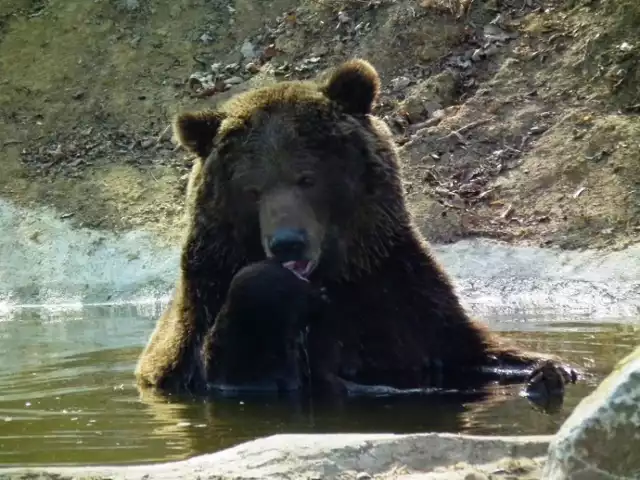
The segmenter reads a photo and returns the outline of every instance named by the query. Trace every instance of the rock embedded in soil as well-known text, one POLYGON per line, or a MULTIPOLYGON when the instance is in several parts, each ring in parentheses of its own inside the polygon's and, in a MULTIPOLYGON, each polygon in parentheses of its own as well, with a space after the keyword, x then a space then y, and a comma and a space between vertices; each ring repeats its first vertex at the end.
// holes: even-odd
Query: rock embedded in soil
POLYGON ((241 53, 244 59, 252 59, 256 57, 256 53, 255 48, 253 44, 247 40, 243 44, 240 50, 241 53))
POLYGON ((551 480, 562 479, 637 478, 640 473, 640 346, 634 352, 619 362, 612 372, 599 386, 595 391, 581 401, 557 433, 550 445, 547 463, 542 477, 551 480))
POLYGON ((395 91, 402 90, 406 88, 410 85, 412 81, 409 77, 405 76, 401 76, 401 77, 394 78, 391 82, 391 88, 395 91))
POLYGON ((124 0, 124 6, 127 10, 132 11, 134 11, 138 9, 140 5, 138 0, 124 0))
POLYGON ((228 85, 237 85, 243 83, 244 79, 241 77, 237 76, 233 76, 225 80, 225 83, 228 85))

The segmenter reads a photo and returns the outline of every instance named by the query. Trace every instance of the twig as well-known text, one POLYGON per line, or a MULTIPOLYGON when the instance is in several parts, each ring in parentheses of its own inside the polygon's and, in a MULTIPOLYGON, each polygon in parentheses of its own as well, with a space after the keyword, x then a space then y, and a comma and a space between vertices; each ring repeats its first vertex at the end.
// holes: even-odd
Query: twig
POLYGON ((490 118, 478 120, 479 121, 472 122, 454 131, 453 131, 446 135, 437 139, 439 141, 445 140, 453 136, 455 136, 461 143, 466 144, 466 140, 460 134, 465 131, 475 127, 489 122, 496 117, 490 117, 490 118))
POLYGON ((170 124, 165 127, 165 128, 158 136, 156 140, 156 144, 160 144, 163 140, 165 136, 170 129, 171 128, 171 124, 170 124))
POLYGON ((510 150, 519 154, 522 154, 522 151, 520 150, 505 144, 504 147, 505 149, 510 150))
POLYGON ((211 86, 213 87, 208 87, 203 89, 198 92, 189 94, 193 98, 204 98, 212 96, 222 91, 217 87, 215 86, 211 86))

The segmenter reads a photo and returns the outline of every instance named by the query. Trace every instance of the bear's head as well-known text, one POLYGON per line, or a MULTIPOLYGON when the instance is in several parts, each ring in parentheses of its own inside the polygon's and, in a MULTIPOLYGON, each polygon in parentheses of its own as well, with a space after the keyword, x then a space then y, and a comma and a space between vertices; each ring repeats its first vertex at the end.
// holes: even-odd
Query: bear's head
POLYGON ((224 232, 234 247, 214 252, 205 239, 198 240, 201 247, 237 266, 272 256, 302 277, 312 281, 316 278, 350 279, 370 270, 382 259, 409 224, 409 217, 405 206, 396 151, 389 130, 382 121, 370 114, 380 86, 378 73, 368 62, 358 59, 343 63, 322 80, 284 82, 242 93, 215 109, 177 115, 173 130, 180 144, 200 157, 199 172, 193 183, 193 230, 224 232))

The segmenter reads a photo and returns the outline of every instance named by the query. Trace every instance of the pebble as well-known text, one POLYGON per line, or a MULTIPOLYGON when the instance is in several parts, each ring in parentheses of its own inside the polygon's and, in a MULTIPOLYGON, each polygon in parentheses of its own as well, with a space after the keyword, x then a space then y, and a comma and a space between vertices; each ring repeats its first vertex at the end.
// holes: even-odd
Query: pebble
POLYGON ((488 478, 484 473, 478 472, 471 472, 466 475, 465 474, 464 480, 488 480, 488 478))
POLYGON ((426 112, 428 117, 435 117, 437 112, 442 112, 441 116, 444 116, 444 110, 442 109, 442 105, 437 102, 431 101, 424 103, 424 108, 426 112))
POLYGON ((243 44, 240 50, 240 51, 242 55, 245 59, 252 59, 256 57, 256 55, 255 48, 253 44, 247 40, 243 43, 243 44))
POLYGON ((56 160, 58 160, 62 159, 65 155, 63 151, 62 152, 62 147, 61 145, 57 145, 56 149, 50 152, 51 156, 56 160))
POLYGON ((133 11, 138 9, 139 7, 139 1, 137 0, 124 0, 124 5, 127 10, 133 11))
POLYGON ((146 139, 141 142, 141 146, 143 149, 147 149, 154 145, 155 141, 155 139, 151 138, 147 138, 149 139, 146 139))
POLYGON ((340 24, 344 24, 349 22, 352 20, 351 19, 346 12, 342 11, 338 12, 338 20, 340 24))
POLYGON ((241 77, 237 76, 233 76, 225 80, 225 83, 228 85, 235 85, 243 83, 244 79, 241 77))
POLYGON ((255 74, 259 72, 260 70, 259 66, 255 63, 254 62, 250 62, 245 66, 245 70, 250 73, 253 74, 255 74))
POLYGON ((473 53, 471 57, 471 59, 475 62, 477 62, 481 60, 483 54, 482 49, 476 49, 473 53))
POLYGON ((205 33, 200 36, 200 41, 205 44, 211 43, 213 41, 213 37, 208 33, 205 33))
POLYGON ((391 86, 393 90, 401 90, 407 87, 411 84, 411 80, 410 78, 405 76, 400 76, 402 77, 397 77, 391 80, 391 86))
POLYGON ((203 83, 199 76, 195 74, 193 74, 189 77, 188 82, 188 84, 190 88, 194 89, 203 87, 203 83))
POLYGON ((495 45, 491 45, 484 51, 485 56, 489 57, 494 55, 498 53, 499 52, 499 48, 495 45))

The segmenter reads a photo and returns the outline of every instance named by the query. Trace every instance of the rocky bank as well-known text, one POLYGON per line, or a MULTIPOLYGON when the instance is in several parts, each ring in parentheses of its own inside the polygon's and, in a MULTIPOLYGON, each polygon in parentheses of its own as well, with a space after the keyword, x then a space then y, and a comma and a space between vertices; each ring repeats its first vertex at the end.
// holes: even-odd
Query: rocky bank
POLYGON ((0 196, 25 206, 50 205, 79 226, 122 231, 133 228, 147 230, 172 245, 178 241, 182 217, 182 199, 191 159, 175 148, 168 126, 175 111, 211 105, 247 88, 286 79, 315 77, 348 57, 359 56, 370 60, 381 73, 384 88, 375 111, 393 128, 404 159, 405 188, 419 227, 430 240, 444 244, 469 237, 488 237, 520 244, 569 248, 621 248, 637 242, 640 234, 638 184, 640 176, 638 65, 640 9, 633 0, 484 0, 320 0, 290 1, 206 0, 81 2, 62 0, 39 2, 11 0, 0 5, 0 196))

